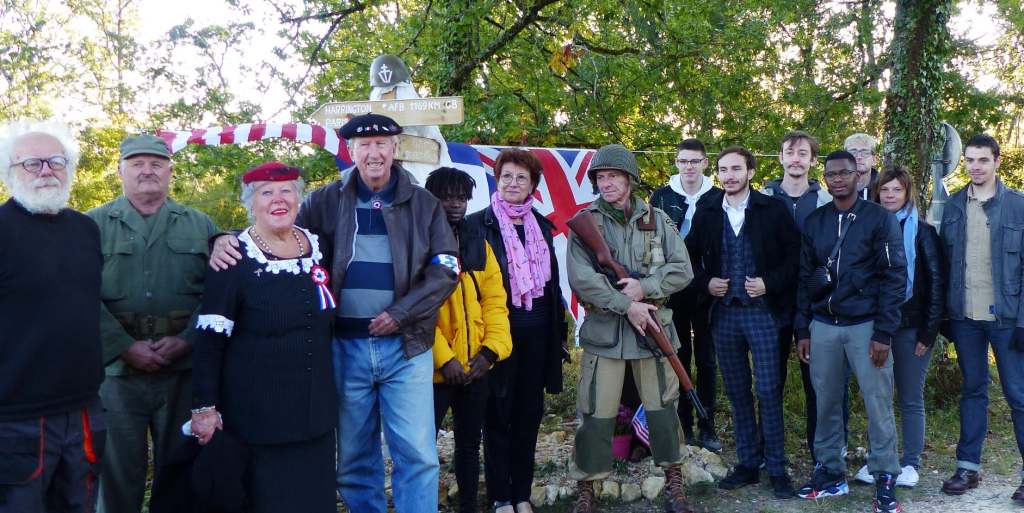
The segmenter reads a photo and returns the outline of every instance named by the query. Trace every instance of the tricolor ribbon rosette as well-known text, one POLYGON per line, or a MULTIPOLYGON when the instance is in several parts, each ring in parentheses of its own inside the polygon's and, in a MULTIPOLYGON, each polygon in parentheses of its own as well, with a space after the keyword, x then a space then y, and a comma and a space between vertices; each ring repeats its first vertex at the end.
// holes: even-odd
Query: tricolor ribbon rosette
POLYGON ((314 265, 310 272, 313 282, 317 285, 317 289, 321 310, 326 310, 335 308, 336 304, 334 299, 328 286, 329 280, 329 275, 326 269, 319 265, 314 265))

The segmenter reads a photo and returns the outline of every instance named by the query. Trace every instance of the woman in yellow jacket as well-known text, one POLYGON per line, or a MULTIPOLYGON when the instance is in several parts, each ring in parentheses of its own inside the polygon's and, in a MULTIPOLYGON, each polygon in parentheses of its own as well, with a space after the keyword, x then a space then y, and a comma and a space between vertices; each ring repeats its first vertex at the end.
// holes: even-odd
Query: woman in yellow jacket
POLYGON ((479 468, 479 451, 488 395, 487 373, 493 364, 508 357, 512 349, 506 294, 499 265, 491 248, 482 234, 471 233, 462 222, 476 182, 468 174, 458 169, 443 167, 432 172, 425 183, 425 188, 439 198, 459 243, 461 271, 457 286, 446 302, 440 307, 433 345, 435 426, 439 427, 449 407, 453 410, 455 439, 455 470, 459 493, 459 512, 476 512, 479 468))

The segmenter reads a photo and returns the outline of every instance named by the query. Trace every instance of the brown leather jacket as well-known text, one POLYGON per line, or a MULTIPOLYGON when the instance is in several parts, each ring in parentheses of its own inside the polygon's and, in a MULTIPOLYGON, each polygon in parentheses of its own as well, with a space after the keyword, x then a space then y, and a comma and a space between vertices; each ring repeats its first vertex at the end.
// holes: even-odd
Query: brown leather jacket
MULTIPOLYGON (((383 215, 388 232, 395 276, 395 302, 384 310, 399 324, 406 358, 411 358, 433 348, 438 309, 457 285, 457 274, 441 263, 432 263, 432 259, 439 254, 458 255, 458 246, 439 201, 423 188, 413 184, 407 171, 397 164, 393 164, 391 173, 398 176, 394 200, 391 207, 384 208, 383 215)), ((332 292, 337 296, 353 254, 353 241, 356 228, 356 181, 351 179, 357 171, 353 167, 342 171, 342 178, 309 194, 301 207, 296 224, 312 231, 322 238, 321 248, 327 261, 331 262, 330 277, 332 292)))

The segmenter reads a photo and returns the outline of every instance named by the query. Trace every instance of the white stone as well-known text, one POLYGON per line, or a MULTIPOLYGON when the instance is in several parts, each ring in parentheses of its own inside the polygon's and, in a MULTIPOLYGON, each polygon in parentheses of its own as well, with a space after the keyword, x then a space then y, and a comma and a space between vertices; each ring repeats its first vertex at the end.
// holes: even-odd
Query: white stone
POLYGON ((694 452, 698 448, 687 445, 684 443, 680 445, 680 453, 681 459, 686 459, 692 456, 694 452))
POLYGON ((550 483, 549 485, 545 486, 545 500, 544 504, 548 505, 552 505, 558 500, 559 496, 559 487, 550 483))
POLYGON ((558 488, 558 499, 562 500, 571 499, 574 495, 573 489, 567 486, 562 486, 558 488))
POLYGON ((621 492, 620 496, 622 501, 627 502, 632 502, 637 500, 641 497, 642 493, 640 486, 634 483, 626 483, 621 486, 621 492))
POLYGON ((651 476, 643 480, 641 487, 643 496, 649 500, 653 500, 657 498, 663 489, 666 481, 664 477, 658 476, 651 476))
POLYGON ((448 498, 454 499, 456 498, 459 492, 459 488, 458 487, 457 482, 453 482, 448 489, 447 494, 448 498))
POLYGON ((705 465, 705 469, 715 480, 719 480, 723 478, 727 475, 728 469, 727 467, 720 463, 714 463, 710 462, 705 465))
POLYGON ((541 486, 534 486, 531 488, 530 501, 531 503, 537 505, 544 504, 546 498, 546 494, 545 487, 541 486))
POLYGON ((681 464, 681 472, 684 485, 691 485, 697 483, 715 481, 711 474, 697 463, 696 461, 691 460, 681 464))
POLYGON ((720 455, 714 453, 709 451, 704 451, 707 453, 703 455, 704 462, 707 464, 704 466, 710 465, 714 465, 725 466, 723 461, 720 455))
POLYGON ((605 480, 602 484, 599 496, 602 499, 618 499, 620 494, 620 483, 612 480, 605 480))

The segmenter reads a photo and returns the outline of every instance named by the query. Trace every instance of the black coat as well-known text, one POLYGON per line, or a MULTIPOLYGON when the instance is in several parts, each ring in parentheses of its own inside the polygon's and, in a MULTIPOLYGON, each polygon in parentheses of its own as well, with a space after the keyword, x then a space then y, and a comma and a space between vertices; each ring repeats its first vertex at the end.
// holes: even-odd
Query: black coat
POLYGON ((905 298, 907 274, 902 232, 895 216, 876 203, 858 199, 851 210, 857 215, 852 224, 848 224, 844 215, 843 230, 849 230, 832 270, 835 285, 830 294, 820 301, 812 302, 805 287, 816 267, 824 265, 832 251, 838 236, 840 214, 833 202, 819 208, 807 218, 802 236, 798 297, 798 309, 795 327, 798 339, 808 339, 811 319, 818 318, 830 324, 842 326, 874 321, 872 341, 890 345, 893 335, 900 325, 900 308, 905 298))
POLYGON ((918 332, 917 341, 929 346, 934 344, 944 312, 946 280, 944 274, 946 266, 941 242, 935 228, 923 220, 919 220, 915 242, 917 251, 914 278, 914 288, 912 298, 901 306, 901 328, 916 328, 918 332))
MULTIPOLYGON (((774 318, 779 325, 787 324, 792 317, 795 304, 796 279, 799 259, 799 234, 792 216, 783 203, 751 189, 746 211, 743 231, 749 239, 754 253, 755 267, 755 276, 763 278, 766 290, 765 301, 774 318)), ((694 285, 704 294, 709 296, 708 287, 711 277, 721 277, 723 261, 722 235, 725 224, 725 214, 721 202, 723 195, 718 195, 719 201, 714 203, 709 202, 697 210, 692 221, 692 227, 685 241, 694 271, 694 285)))
MULTIPOLYGON (((551 257, 551 278, 546 285, 544 293, 547 297, 551 306, 550 318, 553 320, 548 339, 544 343, 547 348, 543 365, 546 392, 553 394, 562 392, 562 364, 568 328, 560 285, 559 270, 553 242, 554 224, 534 209, 533 213, 544 235, 551 257)), ((490 244, 502 273, 503 283, 508 294, 510 288, 508 277, 508 265, 507 256, 499 225, 490 205, 483 210, 470 215, 460 227, 460 245, 471 246, 470 240, 481 237, 490 244)), ((514 374, 505 362, 499 362, 490 374, 490 385, 500 397, 508 385, 512 385, 509 381, 514 374)), ((511 295, 509 295, 508 306, 511 311, 511 295)))

